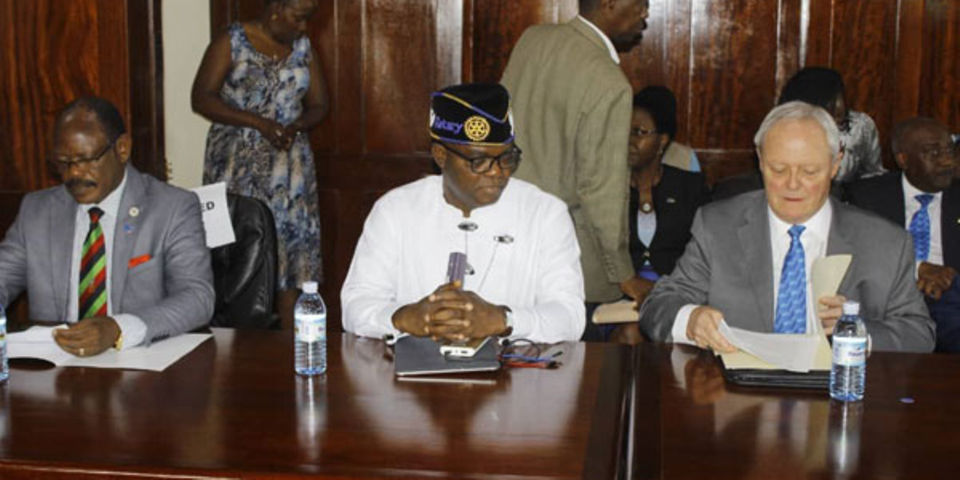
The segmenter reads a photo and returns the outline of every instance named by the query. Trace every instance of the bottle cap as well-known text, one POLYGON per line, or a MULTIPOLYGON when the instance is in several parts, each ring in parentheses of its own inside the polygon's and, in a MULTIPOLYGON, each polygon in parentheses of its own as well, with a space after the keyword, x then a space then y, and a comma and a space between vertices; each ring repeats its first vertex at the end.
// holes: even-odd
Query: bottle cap
POLYGON ((850 300, 844 302, 842 309, 843 315, 859 315, 859 302, 850 300))
POLYGON ((314 281, 307 281, 302 284, 302 288, 303 292, 309 294, 313 294, 317 293, 318 289, 318 283, 314 281))

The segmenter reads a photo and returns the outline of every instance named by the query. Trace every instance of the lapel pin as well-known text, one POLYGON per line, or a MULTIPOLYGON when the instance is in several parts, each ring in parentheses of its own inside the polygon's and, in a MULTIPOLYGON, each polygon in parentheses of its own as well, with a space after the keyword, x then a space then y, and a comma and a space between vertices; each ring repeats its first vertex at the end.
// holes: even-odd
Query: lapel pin
POLYGON ((668 197, 666 200, 666 202, 670 204, 674 204, 676 203, 676 199, 672 197, 668 197))
POLYGON ((140 209, 136 206, 131 206, 128 212, 130 217, 135 217, 139 216, 140 212, 140 209))
POLYGON ((130 224, 131 223, 124 222, 123 226, 123 230, 125 234, 132 234, 135 228, 134 225, 130 224))

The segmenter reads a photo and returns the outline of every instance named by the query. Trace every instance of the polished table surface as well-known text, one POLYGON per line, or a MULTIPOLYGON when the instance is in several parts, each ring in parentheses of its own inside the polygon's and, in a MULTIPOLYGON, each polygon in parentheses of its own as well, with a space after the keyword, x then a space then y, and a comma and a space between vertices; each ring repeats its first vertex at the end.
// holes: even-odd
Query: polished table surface
POLYGON ((0 478, 52 478, 109 475, 178 478, 197 476, 255 478, 320 475, 330 478, 401 477, 436 478, 615 478, 623 473, 633 351, 621 346, 577 343, 561 344, 563 365, 556 370, 516 369, 465 377, 468 382, 424 383, 396 380, 383 342, 331 333, 329 345, 329 369, 325 378, 303 379, 292 373, 293 345, 291 332, 215 330, 213 338, 161 373, 84 368, 55 368, 14 361, 9 382, 0 388, 0 478))
POLYGON ((642 344, 636 351, 637 383, 634 449, 637 478, 696 479, 888 478, 960 479, 960 355, 873 352, 868 361, 865 401, 849 404, 830 401, 827 393, 756 389, 725 384, 719 365, 713 356, 694 347, 642 344))

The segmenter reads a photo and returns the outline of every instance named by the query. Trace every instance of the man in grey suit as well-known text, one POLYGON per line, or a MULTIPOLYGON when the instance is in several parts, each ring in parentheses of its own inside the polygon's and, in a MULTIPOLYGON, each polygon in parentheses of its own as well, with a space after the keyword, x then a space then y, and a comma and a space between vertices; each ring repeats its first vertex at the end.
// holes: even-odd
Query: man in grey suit
POLYGON ((69 329, 57 330, 54 339, 65 351, 80 356, 95 355, 111 347, 119 349, 155 341, 205 325, 212 315, 214 302, 211 265, 196 195, 163 183, 127 164, 132 146, 119 112, 107 100, 89 96, 70 103, 56 118, 48 162, 61 174, 63 185, 25 195, 16 219, 0 245, 0 304, 7 305, 26 289, 29 294, 29 311, 31 320, 69 323, 69 329))
POLYGON ((672 274, 659 280, 641 309, 641 327, 652 339, 694 344, 722 352, 736 350, 718 330, 719 321, 752 331, 806 333, 820 322, 827 334, 831 333, 845 299, 858 300, 874 349, 930 352, 934 345, 934 326, 913 278, 913 246, 908 234, 889 222, 828 198, 832 177, 837 173, 841 155, 836 124, 825 110, 800 102, 788 102, 770 111, 754 138, 766 189, 702 207, 693 223, 692 238, 672 274), (810 270, 814 259, 833 254, 852 254, 852 261, 836 296, 811 299, 810 270))
POLYGON ((526 30, 512 51, 501 81, 510 93, 516 128, 516 143, 524 152, 524 161, 517 170, 516 177, 534 184, 564 201, 572 215, 580 248, 587 303, 616 301, 625 293, 637 299, 650 289, 634 272, 628 249, 627 211, 629 198, 627 157, 633 93, 630 84, 620 67, 618 53, 629 51, 640 41, 648 15, 648 0, 579 0, 580 15, 563 25, 537 25, 526 30))

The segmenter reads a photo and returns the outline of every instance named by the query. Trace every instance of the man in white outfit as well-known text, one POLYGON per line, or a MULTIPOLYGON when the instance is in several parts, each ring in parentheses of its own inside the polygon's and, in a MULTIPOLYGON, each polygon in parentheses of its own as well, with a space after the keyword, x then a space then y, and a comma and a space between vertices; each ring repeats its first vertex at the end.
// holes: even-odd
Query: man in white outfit
POLYGON ((442 172, 396 188, 379 199, 368 216, 341 293, 344 330, 363 336, 378 337, 401 332, 446 341, 459 341, 490 336, 507 336, 541 342, 577 341, 585 326, 583 278, 579 261, 580 253, 572 223, 564 202, 527 182, 510 178, 520 161, 520 151, 515 145, 507 92, 500 84, 469 84, 448 87, 432 95, 430 132, 433 142, 430 153, 442 172), (446 281, 445 275, 450 252, 465 252, 469 266, 463 283, 446 281))

